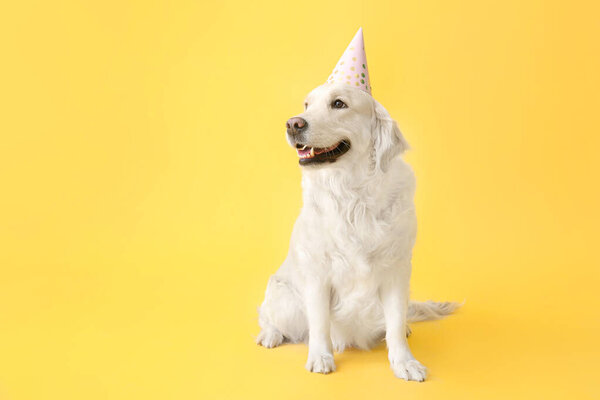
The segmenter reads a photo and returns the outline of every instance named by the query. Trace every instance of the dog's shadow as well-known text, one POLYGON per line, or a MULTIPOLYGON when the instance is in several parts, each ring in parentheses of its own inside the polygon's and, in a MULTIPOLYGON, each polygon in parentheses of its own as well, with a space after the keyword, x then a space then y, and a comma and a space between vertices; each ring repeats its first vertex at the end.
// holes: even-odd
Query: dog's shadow
MULTIPOLYGON (((357 364, 377 366, 389 366, 388 356, 388 352, 385 340, 383 339, 370 350, 364 350, 356 348, 348 348, 340 353, 335 353, 336 366, 338 371, 344 368, 345 365, 357 364)), ((412 325, 413 332, 408 338, 409 345, 412 353, 419 359, 421 354, 431 354, 444 355, 444 344, 440 341, 427 339, 436 331, 440 329, 440 325, 439 321, 425 321, 412 325)))
MULTIPOLYGON (((423 321, 411 325, 412 333, 408 338, 410 349, 417 359, 421 359, 424 354, 440 356, 444 355, 444 347, 449 345, 443 341, 433 339, 439 332, 441 328, 440 321, 423 321)), ((379 368, 382 367, 389 368, 388 353, 386 343, 384 338, 372 348, 367 350, 350 347, 341 352, 335 352, 335 356, 336 369, 338 372, 344 369, 348 365, 367 365, 379 368)), ((282 354, 287 354, 284 358, 290 357, 296 362, 298 357, 304 360, 308 348, 306 343, 293 343, 286 340, 281 344, 289 351, 282 354)), ((445 329, 451 329, 446 326, 445 329)))
POLYGON ((370 350, 365 350, 354 348, 346 348, 343 352, 335 354, 336 367, 338 371, 342 369, 347 365, 355 364, 370 365, 388 365, 386 342, 383 340, 370 350))

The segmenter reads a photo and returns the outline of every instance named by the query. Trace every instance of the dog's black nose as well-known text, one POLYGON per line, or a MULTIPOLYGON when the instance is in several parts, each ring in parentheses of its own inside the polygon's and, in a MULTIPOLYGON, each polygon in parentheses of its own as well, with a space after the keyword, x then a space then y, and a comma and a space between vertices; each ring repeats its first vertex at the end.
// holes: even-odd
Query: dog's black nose
POLYGON ((291 135, 295 135, 299 134, 306 129, 308 125, 307 121, 302 118, 298 117, 292 117, 286 122, 287 132, 287 133, 291 135))

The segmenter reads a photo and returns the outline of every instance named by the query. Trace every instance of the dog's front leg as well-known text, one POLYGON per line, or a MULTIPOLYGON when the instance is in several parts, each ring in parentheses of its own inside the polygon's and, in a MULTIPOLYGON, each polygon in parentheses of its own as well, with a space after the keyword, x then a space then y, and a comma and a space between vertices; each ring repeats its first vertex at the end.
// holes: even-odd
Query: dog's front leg
POLYGON ((386 328, 386 340, 388 348, 388 357, 393 371, 396 376, 406 380, 423 381, 426 376, 426 368, 418 361, 414 357, 409 348, 406 336, 406 320, 409 297, 409 287, 410 271, 406 273, 401 273, 391 277, 382 285, 380 294, 383 306, 386 328))
POLYGON ((330 333, 330 286, 322 282, 311 282, 306 288, 304 300, 305 304, 309 330, 309 348, 308 359, 305 367, 308 371, 327 374, 335 370, 330 333))

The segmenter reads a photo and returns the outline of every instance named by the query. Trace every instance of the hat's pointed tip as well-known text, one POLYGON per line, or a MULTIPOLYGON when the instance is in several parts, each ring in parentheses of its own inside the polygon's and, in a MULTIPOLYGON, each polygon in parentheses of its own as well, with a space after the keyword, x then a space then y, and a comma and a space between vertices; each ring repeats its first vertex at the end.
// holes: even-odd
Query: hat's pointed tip
POLYGON ((362 32, 362 27, 359 27, 358 30, 335 67, 327 82, 334 83, 344 83, 356 88, 364 91, 369 94, 371 94, 370 82, 362 32))

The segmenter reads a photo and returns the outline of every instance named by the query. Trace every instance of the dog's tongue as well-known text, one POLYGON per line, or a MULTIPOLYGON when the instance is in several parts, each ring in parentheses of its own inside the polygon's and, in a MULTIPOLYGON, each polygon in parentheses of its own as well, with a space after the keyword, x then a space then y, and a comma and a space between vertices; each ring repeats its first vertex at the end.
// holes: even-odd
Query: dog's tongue
POLYGON ((310 155, 312 150, 312 148, 307 146, 308 147, 306 147, 302 149, 297 149, 297 153, 299 157, 306 157, 310 155))

